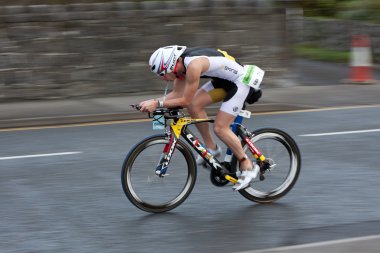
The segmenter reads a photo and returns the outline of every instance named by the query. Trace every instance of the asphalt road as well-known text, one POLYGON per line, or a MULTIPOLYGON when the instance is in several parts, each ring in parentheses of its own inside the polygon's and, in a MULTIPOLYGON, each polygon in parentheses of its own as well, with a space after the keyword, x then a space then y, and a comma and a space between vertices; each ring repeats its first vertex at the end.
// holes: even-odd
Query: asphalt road
POLYGON ((147 135, 154 133, 149 122, 26 130, 1 130, 0 135, 0 218, 0 252, 191 252, 235 252, 261 249, 361 236, 380 234, 380 199, 378 195, 378 183, 380 176, 378 165, 378 155, 380 151, 380 113, 379 106, 365 108, 258 115, 245 122, 249 128, 273 127, 283 129, 294 137, 301 149, 303 162, 301 174, 298 182, 289 194, 274 204, 262 205, 250 202, 228 187, 218 188, 210 184, 206 170, 199 170, 198 180, 190 197, 178 208, 168 213, 157 215, 146 213, 134 207, 124 195, 120 182, 120 170, 125 156, 131 146, 147 135), (309 134, 322 134, 313 137, 309 134))

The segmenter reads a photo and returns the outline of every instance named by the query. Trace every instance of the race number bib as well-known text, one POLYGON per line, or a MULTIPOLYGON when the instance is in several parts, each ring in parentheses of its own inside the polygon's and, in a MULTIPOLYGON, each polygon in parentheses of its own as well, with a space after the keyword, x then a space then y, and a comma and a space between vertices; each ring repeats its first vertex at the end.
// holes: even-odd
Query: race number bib
POLYGON ((254 65, 245 65, 244 68, 244 75, 242 75, 242 77, 241 82, 249 86, 254 88, 255 90, 259 90, 259 89, 265 73, 265 71, 254 65))

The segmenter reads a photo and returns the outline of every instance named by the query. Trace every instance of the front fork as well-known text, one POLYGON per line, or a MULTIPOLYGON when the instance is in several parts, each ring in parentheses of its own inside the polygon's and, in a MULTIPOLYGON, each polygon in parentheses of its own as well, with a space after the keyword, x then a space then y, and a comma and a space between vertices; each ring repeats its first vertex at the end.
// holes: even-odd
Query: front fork
POLYGON ((158 163, 156 167, 155 174, 161 177, 168 175, 166 172, 167 172, 168 166, 175 149, 178 140, 175 135, 170 132, 171 131, 166 131, 165 134, 166 139, 170 141, 165 145, 162 153, 158 163))

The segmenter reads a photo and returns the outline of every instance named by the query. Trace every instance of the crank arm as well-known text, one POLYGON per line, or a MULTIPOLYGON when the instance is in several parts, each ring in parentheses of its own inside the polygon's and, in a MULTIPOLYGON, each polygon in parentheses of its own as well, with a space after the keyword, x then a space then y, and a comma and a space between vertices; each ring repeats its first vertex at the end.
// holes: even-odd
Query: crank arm
POLYGON ((238 180, 235 178, 227 174, 224 176, 225 179, 234 184, 236 184, 238 180))

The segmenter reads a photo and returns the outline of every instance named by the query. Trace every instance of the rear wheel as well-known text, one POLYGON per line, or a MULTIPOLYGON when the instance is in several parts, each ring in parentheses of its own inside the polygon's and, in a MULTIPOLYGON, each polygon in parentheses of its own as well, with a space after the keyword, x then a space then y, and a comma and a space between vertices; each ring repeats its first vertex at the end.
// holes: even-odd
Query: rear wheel
MULTIPOLYGON (((252 161, 258 163, 261 168, 261 173, 260 178, 251 183, 251 186, 243 190, 239 191, 243 196, 250 200, 261 203, 270 203, 284 196, 292 189, 298 178, 301 167, 301 157, 299 149, 295 141, 286 133, 280 130, 266 128, 268 129, 261 129, 254 132, 251 140, 254 144, 262 153, 266 157, 266 161, 262 162, 256 160, 248 149, 248 146, 244 143, 243 147, 252 161)), ((232 166, 236 166, 236 169, 239 169, 239 164, 234 156, 232 163, 232 166)))
POLYGON ((165 176, 161 177, 155 174, 155 171, 165 146, 169 142, 164 135, 155 135, 145 139, 131 149, 124 162, 121 173, 121 181, 124 192, 130 201, 137 207, 145 211, 154 213, 165 212, 177 207, 189 196, 194 186, 196 179, 196 167, 194 155, 185 143, 180 140, 177 141, 176 149, 173 154, 165 176))

